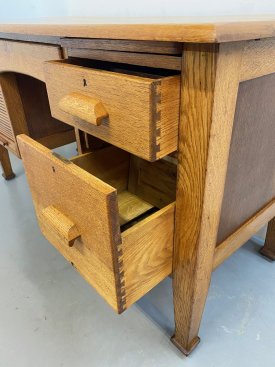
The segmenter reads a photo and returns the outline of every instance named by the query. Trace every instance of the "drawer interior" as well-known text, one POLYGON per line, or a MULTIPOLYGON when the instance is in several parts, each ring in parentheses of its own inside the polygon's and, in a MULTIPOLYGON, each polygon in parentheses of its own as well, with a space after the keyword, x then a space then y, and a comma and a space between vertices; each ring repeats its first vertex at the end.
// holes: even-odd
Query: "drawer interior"
POLYGON ((86 59, 73 57, 70 57, 64 61, 68 64, 75 65, 93 69, 114 72, 128 75, 132 75, 154 79, 160 79, 161 77, 165 77, 177 75, 180 75, 180 71, 166 69, 147 67, 149 66, 143 66, 114 62, 112 62, 97 60, 86 59))
POLYGON ((176 165, 164 159, 153 163, 141 159, 113 146, 112 146, 71 158, 70 161, 116 189, 118 205, 120 230, 122 232, 128 229, 165 206, 175 201, 176 183, 176 165))

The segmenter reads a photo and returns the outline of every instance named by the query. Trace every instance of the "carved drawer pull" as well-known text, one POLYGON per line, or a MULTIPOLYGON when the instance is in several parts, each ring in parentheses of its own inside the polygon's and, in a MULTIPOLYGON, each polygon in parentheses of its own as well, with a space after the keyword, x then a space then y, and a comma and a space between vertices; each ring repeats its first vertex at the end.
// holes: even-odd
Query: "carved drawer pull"
POLYGON ((73 222, 65 215, 53 206, 52 205, 43 209, 41 212, 40 218, 43 223, 48 229, 49 231, 53 231, 60 239, 61 241, 66 243, 70 247, 72 247, 75 241, 80 235, 80 234, 74 222, 73 222))
POLYGON ((58 105, 61 110, 90 123, 97 126, 101 124, 104 118, 108 117, 108 113, 105 109, 104 105, 100 101, 89 96, 74 92, 73 92, 63 97, 59 102, 58 105))

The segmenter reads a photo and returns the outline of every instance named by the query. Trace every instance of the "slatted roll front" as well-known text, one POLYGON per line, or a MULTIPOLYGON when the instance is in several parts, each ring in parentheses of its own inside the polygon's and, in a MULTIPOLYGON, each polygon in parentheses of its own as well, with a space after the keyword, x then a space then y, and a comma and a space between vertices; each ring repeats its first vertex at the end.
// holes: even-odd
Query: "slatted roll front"
POLYGON ((1 85, 0 86, 0 135, 9 139, 13 141, 15 140, 13 131, 9 115, 3 92, 1 85))

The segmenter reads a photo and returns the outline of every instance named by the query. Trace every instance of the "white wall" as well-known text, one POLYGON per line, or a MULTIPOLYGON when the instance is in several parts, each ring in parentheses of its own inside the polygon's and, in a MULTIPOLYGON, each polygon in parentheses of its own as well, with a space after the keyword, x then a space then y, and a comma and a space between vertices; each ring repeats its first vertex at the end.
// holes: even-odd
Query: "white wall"
POLYGON ((275 13, 275 0, 168 0, 164 1, 158 0, 99 0, 96 1, 90 0, 0 0, 0 19, 17 18, 27 18, 57 16, 174 16, 197 15, 243 15, 266 14, 275 13))

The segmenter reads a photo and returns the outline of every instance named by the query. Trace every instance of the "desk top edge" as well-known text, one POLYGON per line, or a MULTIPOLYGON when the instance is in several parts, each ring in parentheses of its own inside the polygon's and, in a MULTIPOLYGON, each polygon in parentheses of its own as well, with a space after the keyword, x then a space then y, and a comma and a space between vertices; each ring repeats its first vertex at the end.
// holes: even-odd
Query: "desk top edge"
POLYGON ((32 35, 44 37, 63 37, 88 38, 155 41, 191 42, 196 43, 217 43, 255 39, 275 37, 275 15, 270 16, 244 17, 171 17, 149 18, 73 18, 69 17, 65 18, 42 18, 34 20, 28 20, 9 23, 0 22, 0 37, 5 39, 5 34, 9 34, 9 38, 17 39, 15 35, 32 35))

